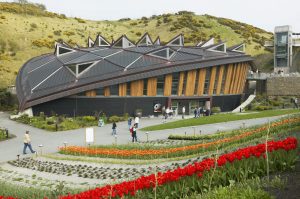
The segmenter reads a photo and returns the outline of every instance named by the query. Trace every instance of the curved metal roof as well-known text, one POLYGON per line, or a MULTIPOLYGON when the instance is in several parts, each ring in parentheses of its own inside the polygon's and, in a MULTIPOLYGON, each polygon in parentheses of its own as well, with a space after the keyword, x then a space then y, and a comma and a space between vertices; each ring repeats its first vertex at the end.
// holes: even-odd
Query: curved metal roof
MULTIPOLYGON (((96 46, 88 48, 72 48, 64 44, 57 44, 56 49, 54 54, 47 54, 36 57, 26 62, 20 70, 17 76, 16 84, 17 92, 21 110, 48 101, 72 95, 81 92, 97 88, 160 75, 175 72, 231 63, 253 61, 251 57, 242 53, 229 50, 225 52, 218 52, 207 47, 190 47, 174 45, 168 43, 168 46, 148 45, 144 45, 126 46, 126 48, 110 46, 96 46), (79 73, 74 73, 70 68, 86 63, 84 70, 79 73), (171 53, 165 57, 164 53, 171 53), (162 49, 167 49, 166 52, 162 49)), ((217 45, 211 45, 212 48, 217 45)))

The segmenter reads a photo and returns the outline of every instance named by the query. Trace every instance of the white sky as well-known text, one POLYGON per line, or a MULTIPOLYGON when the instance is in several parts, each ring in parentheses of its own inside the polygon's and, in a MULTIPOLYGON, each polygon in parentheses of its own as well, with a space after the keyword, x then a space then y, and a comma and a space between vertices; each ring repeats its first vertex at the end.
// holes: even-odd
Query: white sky
MULTIPOLYGON (((148 17, 152 15, 157 15, 165 13, 174 13, 181 10, 186 10, 195 12, 197 14, 206 14, 233 19, 239 21, 247 23, 264 29, 273 32, 275 26, 282 25, 291 25, 294 32, 300 32, 300 0, 104 0, 28 0, 31 2, 41 3, 47 6, 47 10, 58 13, 65 14, 70 17, 78 17, 86 19, 99 20, 116 20, 122 18, 139 18, 143 16, 148 17)), ((11 0, 0 0, 1 1, 13 1, 11 0)))

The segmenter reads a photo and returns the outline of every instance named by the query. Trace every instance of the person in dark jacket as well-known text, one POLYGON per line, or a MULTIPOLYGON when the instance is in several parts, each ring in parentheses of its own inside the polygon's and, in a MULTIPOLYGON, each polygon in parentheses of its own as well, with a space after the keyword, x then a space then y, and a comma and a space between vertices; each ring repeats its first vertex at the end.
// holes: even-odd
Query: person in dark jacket
POLYGON ((116 130, 117 126, 115 122, 113 122, 112 127, 112 135, 116 135, 117 134, 116 130))
POLYGON ((134 126, 131 128, 133 128, 132 131, 132 142, 135 142, 133 141, 137 142, 137 131, 136 133, 137 129, 137 125, 135 123, 134 126))

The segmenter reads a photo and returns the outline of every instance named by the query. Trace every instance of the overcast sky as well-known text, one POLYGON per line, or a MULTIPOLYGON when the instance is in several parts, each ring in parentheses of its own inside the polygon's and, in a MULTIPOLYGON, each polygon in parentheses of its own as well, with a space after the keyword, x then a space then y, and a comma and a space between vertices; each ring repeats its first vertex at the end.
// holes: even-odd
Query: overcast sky
MULTIPOLYGON (((300 0, 218 0, 28 0, 31 2, 41 3, 45 5, 49 11, 60 13, 72 17, 78 17, 86 19, 99 20, 114 20, 122 18, 139 18, 143 16, 148 17, 152 15, 157 15, 165 13, 174 13, 181 10, 186 10, 195 12, 197 14, 207 14, 222 17, 229 18, 250 24, 264 29, 273 32, 275 26, 282 25, 291 25, 294 32, 300 32, 300 0)), ((11 0, 3 0, 6 1, 13 1, 11 0)))

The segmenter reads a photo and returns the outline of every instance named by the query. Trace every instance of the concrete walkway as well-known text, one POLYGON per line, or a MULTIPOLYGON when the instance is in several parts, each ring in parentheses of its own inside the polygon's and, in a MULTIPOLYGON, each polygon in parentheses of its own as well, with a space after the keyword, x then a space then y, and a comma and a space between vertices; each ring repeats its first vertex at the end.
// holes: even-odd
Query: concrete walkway
MULTIPOLYGON (((79 129, 67 131, 55 132, 50 132, 12 121, 7 113, 0 112, 0 127, 8 128, 9 132, 17 136, 15 138, 4 141, 0 141, 0 162, 16 159, 18 154, 24 157, 22 154, 23 146, 23 137, 26 130, 30 131, 33 149, 39 152, 46 153, 52 153, 57 152, 59 146, 63 146, 63 142, 68 142, 68 145, 85 145, 85 129, 79 129), (44 145, 41 149, 39 145, 44 145)), ((203 125, 195 127, 186 127, 174 129, 149 132, 149 140, 166 139, 169 134, 180 134, 184 135, 185 133, 194 135, 194 133, 199 134, 200 129, 202 134, 209 134, 217 132, 218 130, 223 131, 241 128, 244 122, 246 127, 250 126, 263 124, 268 122, 268 118, 271 121, 278 119, 280 116, 275 117, 235 121, 213 124, 203 125)), ((111 135, 112 125, 108 124, 103 127, 94 127, 95 133, 95 144, 110 144, 115 143, 115 137, 111 135)), ((117 123, 117 144, 125 144, 132 141, 128 128, 127 121, 117 123)), ((140 128, 157 124, 161 124, 163 120, 160 118, 141 118, 139 127, 140 128)), ((137 136, 140 141, 147 141, 146 132, 138 131, 137 136)), ((170 119, 167 122, 173 121, 181 119, 180 117, 176 118, 170 119)), ((26 152, 29 152, 28 148, 26 152)))

